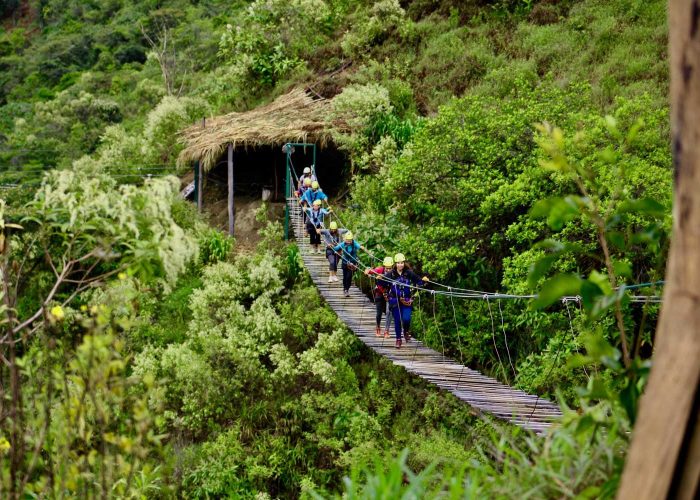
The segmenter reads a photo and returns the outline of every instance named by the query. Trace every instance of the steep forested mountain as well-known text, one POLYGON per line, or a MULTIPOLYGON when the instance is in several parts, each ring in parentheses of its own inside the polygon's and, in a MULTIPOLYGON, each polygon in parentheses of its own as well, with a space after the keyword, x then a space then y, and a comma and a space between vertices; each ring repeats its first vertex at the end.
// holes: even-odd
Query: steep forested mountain
MULTIPOLYGON (((671 204, 666 3, 659 0, 0 0, 0 276, 3 282, 0 327, 0 497, 117 497, 286 498, 347 497, 593 498, 614 496, 652 352, 671 221, 671 204), (559 402, 565 417, 547 436, 530 435, 481 414, 367 350, 323 302, 302 266, 297 246, 284 240, 280 204, 257 204, 235 239, 224 234, 214 177, 204 216, 177 194, 192 177, 192 164, 177 160, 184 146, 182 131, 203 118, 252 110, 298 88, 327 101, 334 179, 318 180, 336 186, 330 205, 373 256, 404 254, 416 271, 462 294, 430 296, 414 310, 414 335, 436 349, 507 384, 559 402), (482 300, 485 292, 500 292, 501 299, 482 300)), ((358 273, 354 283, 369 292, 372 282, 358 273)))

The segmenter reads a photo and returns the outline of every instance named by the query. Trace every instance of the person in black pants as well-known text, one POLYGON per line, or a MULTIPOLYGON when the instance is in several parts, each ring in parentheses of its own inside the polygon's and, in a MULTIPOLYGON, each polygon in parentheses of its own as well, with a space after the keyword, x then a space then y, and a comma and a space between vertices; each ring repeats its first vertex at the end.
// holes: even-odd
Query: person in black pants
POLYGON ((345 229, 339 229, 336 221, 331 221, 328 229, 322 229, 321 234, 326 245, 326 257, 329 263, 329 272, 328 283, 334 282, 338 282, 337 271, 338 263, 340 262, 340 258, 338 254, 332 250, 336 246, 342 241, 343 234, 348 231, 345 229))
POLYGON ((349 297, 349 290, 352 283, 352 277, 359 264, 357 253, 359 249, 365 249, 358 242, 354 241, 354 235, 349 231, 345 233, 343 242, 332 248, 334 252, 340 253, 342 261, 343 279, 343 288, 345 297, 349 297))
POLYGON ((307 209, 307 220, 306 225, 307 231, 310 237, 310 243, 312 247, 312 252, 323 253, 322 249, 320 248, 321 238, 321 230, 323 227, 323 223, 324 217, 330 213, 330 210, 321 208, 321 201, 319 200, 314 201, 311 209, 307 209))
POLYGON ((384 276, 391 271, 394 262, 392 257, 388 256, 383 259, 383 264, 373 269, 367 269, 365 272, 366 275, 376 278, 375 286, 373 290, 373 299, 376 310, 376 329, 375 334, 378 338, 382 336, 382 318, 385 313, 387 314, 387 324, 383 334, 386 339, 390 336, 390 322, 392 315, 387 312, 387 301, 388 283, 383 282, 380 278, 384 276))

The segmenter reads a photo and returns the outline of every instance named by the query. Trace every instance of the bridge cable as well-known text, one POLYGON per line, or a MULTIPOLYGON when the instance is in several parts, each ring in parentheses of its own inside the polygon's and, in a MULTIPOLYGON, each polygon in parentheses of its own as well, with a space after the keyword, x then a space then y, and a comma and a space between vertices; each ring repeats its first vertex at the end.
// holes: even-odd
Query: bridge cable
POLYGON ((508 340, 504 323, 504 318, 501 306, 501 300, 499 299, 497 300, 500 316, 502 329, 504 338, 504 342, 506 349, 510 366, 512 370, 514 378, 514 380, 516 376, 516 372, 512 360, 508 344, 508 340))

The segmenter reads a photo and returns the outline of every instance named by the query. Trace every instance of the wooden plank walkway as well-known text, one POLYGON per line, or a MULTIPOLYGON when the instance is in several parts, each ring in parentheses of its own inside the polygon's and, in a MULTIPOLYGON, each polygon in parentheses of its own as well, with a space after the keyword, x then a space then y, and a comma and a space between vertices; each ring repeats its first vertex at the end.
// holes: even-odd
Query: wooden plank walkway
POLYGON ((301 211, 293 197, 286 201, 290 210, 290 228, 295 234, 306 267, 320 293, 328 304, 356 335, 364 343, 376 352, 413 373, 450 392, 474 408, 491 414, 526 429, 541 433, 545 431, 553 420, 561 416, 558 406, 549 401, 503 384, 494 379, 481 374, 426 346, 414 338, 400 349, 396 349, 394 334, 388 339, 375 336, 375 308, 371 301, 355 285, 351 288, 350 297, 343 297, 342 280, 328 284, 328 263, 324 254, 312 254, 309 240, 301 219, 301 211))

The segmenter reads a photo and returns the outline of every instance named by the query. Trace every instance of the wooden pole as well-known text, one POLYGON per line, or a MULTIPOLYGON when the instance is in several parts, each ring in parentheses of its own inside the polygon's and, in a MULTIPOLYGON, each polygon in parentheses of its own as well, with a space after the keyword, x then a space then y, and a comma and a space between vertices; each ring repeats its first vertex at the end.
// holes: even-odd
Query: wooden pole
POLYGON ((670 498, 687 499, 697 498, 700 475, 700 428, 698 424, 700 400, 700 27, 700 5, 697 0, 669 0, 671 86, 671 122, 675 177, 673 236, 670 249, 663 305, 657 330, 653 366, 645 393, 640 401, 640 409, 618 495, 618 499, 629 500, 662 499, 670 498))
POLYGON ((233 145, 229 143, 228 148, 228 209, 229 231, 230 236, 234 236, 234 223, 235 219, 234 208, 234 182, 233 159, 233 145))
POLYGON ((203 198, 202 194, 203 178, 203 173, 201 161, 196 161, 196 185, 197 201, 197 205, 198 211, 202 212, 203 198))

